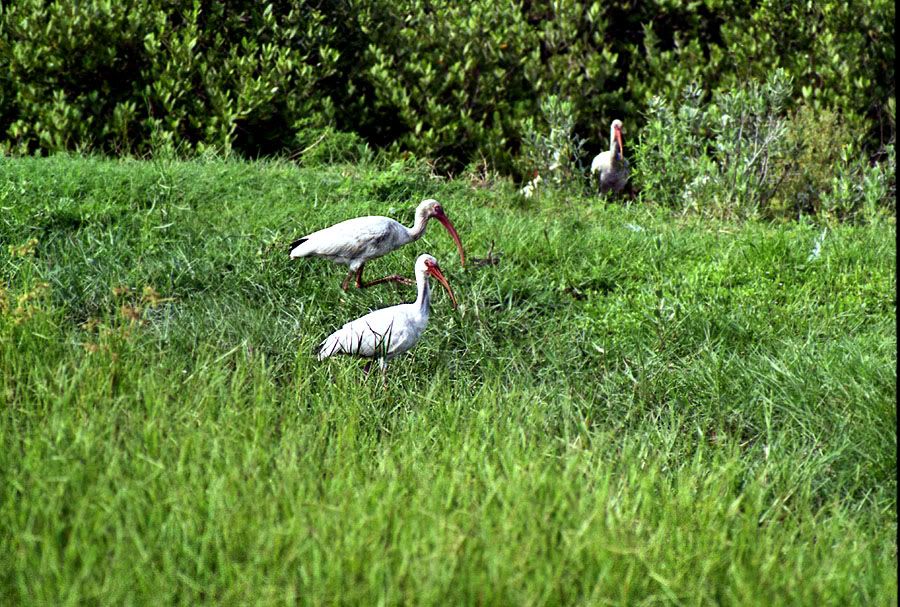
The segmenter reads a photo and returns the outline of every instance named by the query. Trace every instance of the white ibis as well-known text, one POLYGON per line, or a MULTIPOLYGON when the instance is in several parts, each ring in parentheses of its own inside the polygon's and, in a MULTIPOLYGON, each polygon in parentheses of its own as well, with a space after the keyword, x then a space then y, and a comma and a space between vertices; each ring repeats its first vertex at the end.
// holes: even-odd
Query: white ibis
POLYGON ((382 256, 408 243, 419 239, 424 233, 429 219, 434 218, 441 222, 451 235, 459 251, 461 263, 465 264, 464 251, 458 233, 438 202, 433 199, 425 199, 417 206, 413 227, 407 227, 392 219, 381 216, 365 216, 344 221, 296 240, 290 244, 290 259, 311 256, 324 258, 348 266, 350 271, 340 287, 345 291, 354 275, 357 288, 367 287, 390 281, 411 285, 413 281, 398 275, 392 275, 367 283, 362 280, 364 264, 368 261, 382 256))
MULTIPOLYGON (((456 300, 446 279, 441 272, 436 259, 427 253, 417 257, 414 268, 418 293, 415 302, 388 307, 374 311, 348 323, 327 337, 315 350, 320 361, 338 354, 352 355, 378 360, 383 373, 387 370, 387 361, 409 350, 416 344, 427 325, 429 319, 431 295, 429 275, 435 277, 447 291, 455 308, 456 300)), ((372 361, 366 364, 367 373, 372 361)))
POLYGON ((599 154, 593 159, 590 169, 591 175, 596 174, 600 182, 600 191, 605 192, 611 189, 619 193, 626 185, 629 173, 629 164, 623 155, 622 132, 623 123, 617 119, 611 123, 610 132, 610 149, 599 154))

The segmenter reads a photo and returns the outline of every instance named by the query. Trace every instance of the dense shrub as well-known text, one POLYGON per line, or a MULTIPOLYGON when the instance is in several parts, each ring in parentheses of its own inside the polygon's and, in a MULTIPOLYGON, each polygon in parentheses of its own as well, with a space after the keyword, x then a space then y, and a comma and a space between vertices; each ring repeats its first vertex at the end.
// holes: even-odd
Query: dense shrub
POLYGON ((438 160, 438 168, 456 170, 481 159, 509 173, 521 169, 521 146, 531 120, 541 120, 541 101, 553 96, 569 104, 575 132, 586 139, 586 152, 596 153, 606 145, 607 128, 612 118, 624 118, 633 138, 643 129, 638 119, 656 97, 674 104, 685 86, 694 83, 707 95, 720 94, 782 67, 792 78, 783 100, 786 111, 803 103, 817 113, 835 111, 853 131, 866 133, 865 150, 873 153, 884 143, 889 121, 882 108, 894 89, 894 4, 881 0, 815 3, 660 0, 635 4, 624 0, 584 3, 573 0, 494 1, 357 0, 329 3, 307 0, 274 0, 258 3, 220 3, 209 0, 71 1, 20 0, 0 6, 0 139, 5 150, 22 153, 90 148, 111 153, 148 153, 165 147, 187 154, 210 147, 250 155, 302 151, 305 132, 330 126, 333 132, 355 133, 374 146, 405 150, 438 160))
POLYGON ((526 118, 524 125, 524 135, 522 157, 526 173, 535 172, 539 175, 543 175, 553 184, 557 186, 574 183, 587 175, 583 161, 583 149, 585 142, 575 131, 575 123, 572 104, 555 96, 550 96, 541 103, 541 119, 537 122, 531 117, 526 118))
POLYGON ((373 158, 374 153, 368 144, 356 133, 338 131, 329 126, 321 128, 305 128, 298 131, 293 141, 296 152, 291 156, 311 165, 317 165, 341 163, 357 163, 369 161, 373 158))
POLYGON ((835 171, 829 188, 822 193, 821 202, 821 209, 826 215, 840 219, 855 218, 871 218, 883 213, 894 214, 896 198, 895 187, 896 169, 895 146, 893 142, 886 146, 885 152, 886 158, 882 163, 868 163, 857 147, 850 145, 842 146, 840 162, 835 165, 835 171))
POLYGON ((412 151, 441 158, 468 157, 480 149, 494 162, 502 158, 510 146, 515 126, 525 113, 515 103, 527 86, 521 66, 531 52, 534 40, 528 36, 528 27, 521 12, 499 10, 491 0, 477 0, 471 3, 439 2, 435 8, 414 0, 405 2, 361 2, 361 27, 371 35, 371 42, 365 53, 365 77, 374 90, 373 108, 394 117, 394 143, 412 151), (497 94, 505 86, 509 94, 497 94))
POLYGON ((786 70, 794 79, 794 92, 815 109, 840 108, 848 121, 858 128, 864 115, 881 116, 881 108, 894 89, 894 59, 895 3, 884 0, 837 2, 832 1, 799 3, 786 0, 766 0, 757 5, 747 19, 732 19, 724 21, 721 30, 731 68, 726 70, 722 85, 732 87, 750 78, 764 79, 768 73, 779 67, 786 70))
POLYGON ((843 117, 828 109, 818 111, 806 104, 794 111, 787 110, 792 83, 784 70, 778 69, 763 83, 752 81, 741 87, 713 95, 707 102, 696 87, 688 87, 679 102, 672 103, 654 97, 647 113, 647 121, 635 150, 635 181, 644 199, 678 209, 728 215, 774 217, 824 213, 839 218, 871 218, 884 210, 893 210, 894 140, 883 147, 884 161, 874 163, 864 154, 843 117))
POLYGON ((838 108, 857 119, 866 115, 888 122, 880 107, 894 91, 894 58, 895 4, 884 0, 805 2, 801 3, 784 0, 767 0, 757 3, 717 0, 698 2, 675 0, 671 2, 642 3, 628 18, 630 27, 643 28, 630 60, 628 88, 637 99, 649 100, 653 95, 661 95, 673 102, 687 84, 701 81, 707 90, 726 90, 753 79, 763 80, 778 67, 785 69, 793 78, 793 95, 817 109, 838 108))
POLYGON ((178 148, 186 152, 211 146, 228 151, 235 143, 257 149, 317 114, 325 124, 334 106, 329 92, 320 85, 336 71, 339 51, 332 46, 335 32, 320 11, 303 3, 276 12, 273 4, 249 5, 237 12, 218 2, 174 2, 162 0, 143 2, 21 0, 4 8, 0 38, 0 72, 5 73, 1 123, 9 149, 21 152, 93 148, 113 152, 146 152, 163 148, 178 148))
POLYGON ((575 115, 590 119, 598 107, 613 103, 619 92, 607 87, 618 71, 607 40, 611 39, 600 3, 588 4, 572 0, 523 4, 479 0, 468 2, 406 0, 385 2, 366 0, 359 2, 360 25, 372 40, 364 55, 365 77, 373 89, 373 108, 395 118, 395 143, 416 153, 458 163, 482 155, 493 164, 509 168, 521 141, 525 120, 539 113, 539 99, 556 94, 575 105, 575 115))

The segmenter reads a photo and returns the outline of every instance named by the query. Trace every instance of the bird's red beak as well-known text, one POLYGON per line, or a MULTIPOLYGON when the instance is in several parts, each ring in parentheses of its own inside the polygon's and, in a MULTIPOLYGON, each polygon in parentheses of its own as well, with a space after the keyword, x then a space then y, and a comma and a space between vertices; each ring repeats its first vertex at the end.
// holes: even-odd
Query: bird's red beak
POLYGON ((624 155, 624 149, 622 141, 621 128, 619 127, 615 129, 615 137, 618 144, 619 150, 619 159, 624 155))
POLYGON ((463 246, 456 230, 449 218, 441 211, 435 214, 435 218, 447 229, 454 241, 459 251, 461 261, 461 265, 465 266, 465 259, 463 246))
POLYGON ((442 285, 448 293, 452 303, 453 308, 457 308, 457 302, 450 286, 448 282, 441 272, 437 265, 429 264, 427 267, 428 273, 435 277, 442 285))

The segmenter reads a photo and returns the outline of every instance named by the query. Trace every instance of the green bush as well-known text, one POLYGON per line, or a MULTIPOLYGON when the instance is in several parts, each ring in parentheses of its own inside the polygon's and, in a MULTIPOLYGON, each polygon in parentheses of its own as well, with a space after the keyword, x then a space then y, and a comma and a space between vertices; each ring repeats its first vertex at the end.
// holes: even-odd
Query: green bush
POLYGON ((525 114, 514 103, 526 86, 522 67, 534 45, 521 11, 499 10, 491 0, 477 0, 473 3, 437 2, 435 7, 414 0, 403 2, 362 2, 361 27, 370 34, 371 41, 365 53, 366 77, 375 92, 372 101, 375 110, 393 116, 398 130, 393 143, 416 153, 446 159, 470 156, 480 149, 494 163, 506 160, 515 125, 525 114), (497 95, 502 86, 507 86, 508 94, 497 95))
POLYGON ((336 71, 339 52, 331 45, 335 32, 318 9, 304 5, 276 12, 273 4, 249 5, 245 11, 234 11, 217 2, 165 2, 116 2, 109 0, 90 0, 85 2, 22 0, 3 9, 0 43, 0 70, 8 75, 3 94, 4 111, 0 124, 5 132, 7 149, 21 153, 75 149, 94 149, 115 153, 142 153, 165 149, 200 151, 210 146, 226 151, 235 146, 260 147, 260 139, 278 139, 297 122, 314 114, 325 124, 332 112, 332 100, 319 86, 336 71), (267 132, 260 134, 251 131, 261 128, 267 132))
POLYGON ((778 69, 763 83, 753 81, 731 91, 714 94, 707 104, 696 87, 687 87, 679 103, 668 103, 656 97, 650 104, 646 124, 635 148, 635 181, 644 200, 682 210, 745 217, 782 217, 823 212, 844 219, 853 217, 868 218, 893 207, 894 141, 885 147, 886 160, 871 164, 844 119, 831 110, 816 111, 807 105, 794 112, 787 110, 792 83, 784 70, 778 69))
POLYGON ((849 145, 855 146, 858 141, 847 122, 836 112, 830 109, 818 110, 804 103, 788 117, 788 127, 784 135, 788 148, 792 153, 782 182, 771 203, 773 213, 788 214, 792 212, 814 214, 821 210, 822 196, 831 189, 835 169, 842 163, 842 149, 849 145))
POLYGON ((803 3, 775 0, 754 3, 719 0, 692 1, 675 0, 668 2, 642 3, 623 18, 629 27, 642 33, 627 50, 628 92, 634 103, 629 109, 641 109, 656 95, 674 102, 689 83, 702 83, 705 90, 712 92, 729 90, 753 79, 764 80, 776 69, 783 68, 792 78, 792 103, 802 101, 818 110, 837 107, 854 127, 862 127, 864 116, 874 120, 868 124, 874 129, 885 128, 888 119, 879 109, 895 89, 894 60, 895 4, 884 0, 807 2, 803 3))
POLYGON ((576 134, 572 103, 552 95, 541 102, 541 125, 535 124, 535 120, 529 116, 524 122, 524 137, 522 155, 526 175, 536 173, 556 186, 573 183, 586 175, 583 159, 584 140, 576 134))
MULTIPOLYGON (((803 104, 817 113, 835 111, 852 131, 866 134, 863 147, 869 154, 880 149, 889 119, 882 108, 894 89, 894 5, 884 0, 814 3, 659 0, 637 4, 620 0, 587 3, 565 0, 451 2, 447 0, 352 0, 338 3, 281 0, 235 5, 202 0, 111 1, 21 0, 0 6, 0 144, 6 152, 25 153, 88 149, 115 154, 145 154, 168 150, 190 155, 211 148, 252 156, 301 152, 310 131, 354 133, 373 146, 435 159, 437 169, 454 172, 482 159, 501 172, 523 174, 523 143, 541 119, 541 101, 554 96, 569 103, 573 132, 585 139, 584 152, 595 153, 605 147, 609 120, 623 118, 633 138, 646 128, 637 118, 645 111, 656 112, 653 98, 672 105, 690 83, 709 96, 721 95, 781 68, 791 77, 783 102, 788 112, 803 104)), ((314 153, 334 158, 327 145, 314 153)))
POLYGON ((616 91, 607 90, 607 80, 616 74, 615 60, 605 43, 607 29, 600 2, 588 5, 572 0, 533 3, 526 8, 514 2, 501 4, 488 0, 465 3, 412 0, 385 2, 366 0, 359 2, 361 28, 371 36, 364 56, 365 76, 373 92, 374 110, 394 117, 396 122, 395 145, 442 160, 445 166, 455 166, 482 155, 492 164, 510 169, 524 133, 526 119, 538 115, 540 98, 554 94, 572 101, 576 119, 590 118, 600 106, 613 100, 616 91))
POLYGON ((705 115, 702 109, 702 92, 695 86, 687 86, 678 104, 667 103, 660 97, 655 97, 650 100, 645 123, 632 153, 635 159, 632 180, 643 192, 644 198, 661 205, 676 206, 686 185, 691 182, 698 171, 695 165, 705 158, 705 115))
POLYGON ((747 19, 728 20, 722 24, 723 43, 727 46, 732 67, 723 81, 724 86, 734 86, 749 78, 764 78, 766 74, 779 67, 791 74, 794 80, 794 94, 816 109, 841 108, 845 118, 858 128, 862 125, 862 116, 878 116, 878 108, 894 90, 894 58, 895 4, 884 0, 841 2, 834 1, 799 3, 782 0, 766 0, 755 7, 747 19))
POLYGON ((322 128, 305 128, 298 131, 294 139, 294 146, 297 150, 294 155, 304 163, 314 165, 345 163, 357 163, 370 161, 374 158, 374 153, 367 143, 356 133, 338 131, 329 126, 322 128))
POLYGON ((895 214, 895 183, 896 169, 895 148, 892 142, 885 147, 886 159, 880 163, 869 163, 856 146, 846 145, 841 148, 841 161, 835 166, 836 170, 829 188, 822 194, 821 209, 827 216, 837 219, 848 219, 852 218, 871 219, 880 214, 895 214))

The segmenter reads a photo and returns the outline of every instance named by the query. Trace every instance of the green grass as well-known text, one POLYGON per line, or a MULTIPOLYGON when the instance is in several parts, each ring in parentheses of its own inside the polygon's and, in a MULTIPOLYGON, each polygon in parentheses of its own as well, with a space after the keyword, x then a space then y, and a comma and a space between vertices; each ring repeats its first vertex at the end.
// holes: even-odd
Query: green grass
POLYGON ((830 227, 817 260, 808 257, 822 228, 804 222, 727 224, 553 194, 525 203, 506 182, 477 186, 464 179, 436 181, 412 165, 298 168, 285 163, 112 161, 58 157, 0 161, 0 279, 6 304, 0 304, 0 601, 4 604, 337 604, 642 605, 897 604, 895 224, 830 227), (342 268, 321 260, 288 261, 286 244, 295 237, 347 217, 378 212, 409 222, 416 202, 432 195, 443 203, 473 257, 482 257, 493 240, 500 264, 460 269, 452 240, 435 224, 423 240, 369 265, 367 277, 410 270, 419 252, 436 255, 462 304, 455 312, 439 291, 426 337, 410 354, 391 363, 388 389, 350 357, 318 363, 309 352, 330 330, 370 309, 413 298, 412 289, 391 286, 341 293, 342 268), (35 238, 34 251, 7 250, 35 238), (164 301, 141 292, 150 285, 164 301))

